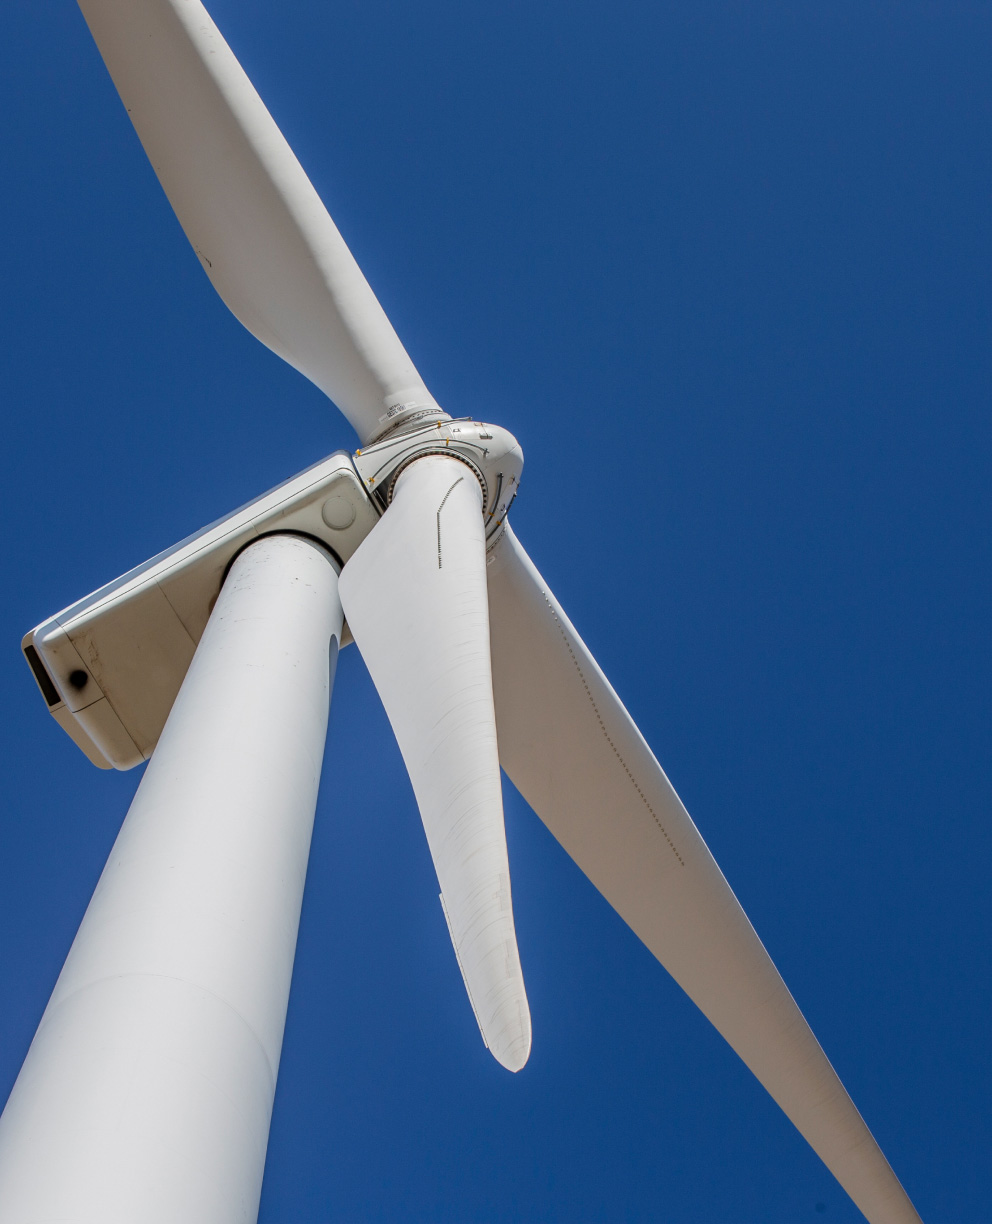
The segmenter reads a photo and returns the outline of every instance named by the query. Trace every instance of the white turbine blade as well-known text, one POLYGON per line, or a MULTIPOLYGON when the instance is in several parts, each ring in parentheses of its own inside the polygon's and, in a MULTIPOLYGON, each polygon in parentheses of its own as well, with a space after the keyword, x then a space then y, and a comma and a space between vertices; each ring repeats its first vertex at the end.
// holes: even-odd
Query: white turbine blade
POLYGON ((493 677, 501 764, 513 782, 572 858, 731 1045, 790 1118, 872 1224, 920 1224, 919 1217, 811 1031, 704 842, 641 734, 508 525, 488 569, 493 677))
POLYGON ((502 1065, 516 1072, 527 1062, 531 1043, 531 1023, 514 930, 491 679, 485 540, 481 489, 472 471, 458 460, 433 455, 417 460, 399 476, 391 506, 342 571, 340 593, 347 621, 384 704, 412 781, 442 892, 442 904, 467 990, 486 1045, 502 1065))
POLYGON ((214 287, 234 314, 254 336, 321 388, 338 405, 365 443, 392 423, 421 412, 440 412, 308 178, 231 51, 199 0, 79 0, 80 7, 146 152, 182 226, 214 287))

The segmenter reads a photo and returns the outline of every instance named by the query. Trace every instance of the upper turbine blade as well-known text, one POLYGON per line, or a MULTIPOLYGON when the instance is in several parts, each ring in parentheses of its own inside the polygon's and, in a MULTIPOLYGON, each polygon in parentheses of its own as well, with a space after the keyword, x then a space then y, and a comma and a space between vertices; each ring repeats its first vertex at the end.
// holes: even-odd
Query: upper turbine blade
POLYGON ((830 1064, 680 800, 629 715, 508 525, 488 569, 493 675, 501 763, 513 782, 572 858, 733 1047, 813 1147, 871 1224, 921 1224, 918 1215, 830 1064))
POLYGON ((347 621, 386 709, 413 785, 442 892, 442 903, 464 982, 486 1044, 500 1063, 514 1072, 526 1063, 531 1043, 531 1023, 514 930, 492 691, 486 576, 486 546, 480 485, 470 468, 452 457, 432 456, 417 460, 399 476, 391 506, 342 571, 339 590, 347 621))
POLYGON ((364 444, 393 423, 421 413, 441 414, 308 178, 235 57, 199 0, 79 0, 79 5, 153 167, 207 275, 229 308, 252 334, 322 389, 352 423, 364 444))

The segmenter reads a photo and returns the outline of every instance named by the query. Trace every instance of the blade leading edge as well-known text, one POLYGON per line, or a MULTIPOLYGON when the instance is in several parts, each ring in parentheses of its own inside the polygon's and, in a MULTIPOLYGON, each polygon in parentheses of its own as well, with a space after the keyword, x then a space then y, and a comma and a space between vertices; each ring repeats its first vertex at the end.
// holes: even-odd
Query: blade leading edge
POLYGON ((419 415, 444 415, 427 389, 314 188, 235 57, 199 0, 79 0, 80 8, 151 163, 204 270, 225 303, 252 334, 324 391, 354 426, 363 444, 397 422, 419 415))
POLYGON ((822 1050, 686 810, 629 715, 508 524, 488 567, 493 681, 501 764, 512 781, 571 857, 732 1046, 812 1146, 871 1224, 920 1224, 920 1218, 822 1050))

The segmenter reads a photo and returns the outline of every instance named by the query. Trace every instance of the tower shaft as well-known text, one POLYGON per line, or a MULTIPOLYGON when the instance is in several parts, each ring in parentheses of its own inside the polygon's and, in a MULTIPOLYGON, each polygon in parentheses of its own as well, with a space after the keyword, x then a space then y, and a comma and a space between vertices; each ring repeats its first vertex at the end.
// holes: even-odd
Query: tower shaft
POLYGON ((0 1224, 54 1220, 107 1224, 231 1224, 256 1220, 342 619, 336 565, 322 548, 301 537, 283 535, 261 538, 236 558, 79 930, 0 1122, 0 1224))

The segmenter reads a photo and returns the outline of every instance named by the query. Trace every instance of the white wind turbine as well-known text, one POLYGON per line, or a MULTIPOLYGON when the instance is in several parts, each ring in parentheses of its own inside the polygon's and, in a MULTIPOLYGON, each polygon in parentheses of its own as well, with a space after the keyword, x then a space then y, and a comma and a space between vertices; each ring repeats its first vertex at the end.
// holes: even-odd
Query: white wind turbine
POLYGON ((42 624, 24 639, 25 654, 53 715, 96 765, 126 768, 151 759, 0 1123, 0 1220, 235 1221, 256 1216, 337 648, 353 634, 381 696, 415 789, 458 962, 485 1042, 502 1065, 518 1071, 530 1052, 530 1017, 514 932, 499 776, 500 764, 569 854, 745 1061, 873 1224, 904 1224, 919 1218, 853 1105, 652 753, 505 520, 523 468, 517 441, 497 426, 448 416, 428 392, 304 173, 199 0, 81 0, 81 8, 164 189, 215 288, 248 330, 323 389, 359 432, 361 450, 336 454, 42 624))

